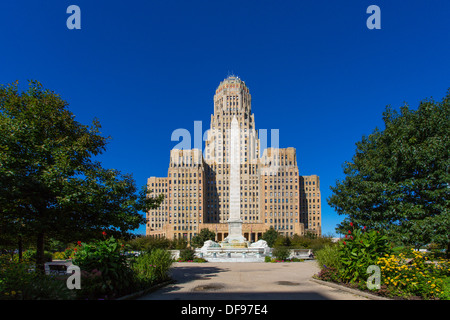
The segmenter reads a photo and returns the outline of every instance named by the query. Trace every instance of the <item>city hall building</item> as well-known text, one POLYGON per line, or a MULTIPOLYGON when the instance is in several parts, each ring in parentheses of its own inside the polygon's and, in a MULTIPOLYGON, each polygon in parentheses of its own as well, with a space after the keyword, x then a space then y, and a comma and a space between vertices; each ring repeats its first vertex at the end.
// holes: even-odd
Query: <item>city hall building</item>
POLYGON ((175 149, 171 150, 167 177, 149 177, 147 187, 153 191, 151 196, 164 195, 164 200, 160 207, 147 213, 146 235, 171 239, 184 238, 188 241, 205 227, 216 234, 216 241, 221 241, 228 236, 228 228, 227 221, 230 216, 230 154, 232 145, 240 150, 240 185, 232 187, 240 189, 240 214, 243 236, 250 241, 256 241, 261 238, 263 233, 272 227, 282 235, 291 236, 295 234, 302 235, 309 231, 321 236, 321 204, 320 183, 318 175, 304 176, 299 175, 295 148, 264 148, 261 153, 261 142, 256 129, 254 116, 251 112, 251 96, 245 82, 234 76, 230 76, 217 87, 214 97, 214 113, 211 117, 211 126, 207 133, 204 152, 198 149, 185 150, 175 149), (232 141, 230 132, 233 119, 237 120, 239 130, 238 141, 232 141))

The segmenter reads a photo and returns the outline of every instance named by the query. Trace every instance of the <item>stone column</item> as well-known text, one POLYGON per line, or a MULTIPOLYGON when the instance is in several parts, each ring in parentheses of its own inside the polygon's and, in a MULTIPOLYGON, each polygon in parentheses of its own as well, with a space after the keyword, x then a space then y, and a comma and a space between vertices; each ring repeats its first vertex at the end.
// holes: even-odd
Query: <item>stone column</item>
POLYGON ((234 116, 231 124, 230 143, 230 214, 228 222, 229 234, 225 240, 230 243, 232 242, 239 243, 243 243, 247 240, 242 235, 242 221, 240 217, 240 151, 240 128, 236 118, 234 116))

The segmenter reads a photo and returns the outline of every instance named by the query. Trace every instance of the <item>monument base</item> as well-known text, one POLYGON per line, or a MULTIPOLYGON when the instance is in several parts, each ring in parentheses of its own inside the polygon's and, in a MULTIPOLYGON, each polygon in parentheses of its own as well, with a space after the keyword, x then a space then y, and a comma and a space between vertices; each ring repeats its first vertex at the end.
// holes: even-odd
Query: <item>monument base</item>
POLYGON ((239 219, 240 220, 229 220, 227 221, 229 230, 229 235, 225 238, 223 242, 232 245, 243 246, 243 245, 247 246, 247 240, 242 235, 242 227, 243 221, 239 219))
POLYGON ((259 240, 259 241, 248 246, 248 242, 242 237, 245 242, 228 242, 224 241, 217 243, 211 240, 205 241, 204 245, 201 249, 196 249, 196 255, 207 260, 213 262, 265 262, 265 256, 270 255, 270 249, 264 240, 259 240))

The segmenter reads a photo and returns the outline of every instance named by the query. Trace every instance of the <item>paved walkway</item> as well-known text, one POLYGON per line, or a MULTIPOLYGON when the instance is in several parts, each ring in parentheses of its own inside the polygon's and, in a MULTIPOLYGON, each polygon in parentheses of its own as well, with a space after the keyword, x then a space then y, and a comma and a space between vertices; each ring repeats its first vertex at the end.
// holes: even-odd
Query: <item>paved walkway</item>
POLYGON ((142 300, 365 300, 367 298, 323 285, 311 281, 312 276, 320 271, 315 260, 291 263, 244 263, 240 262, 234 263, 220 262, 214 263, 210 262, 204 263, 175 263, 171 271, 171 276, 176 282, 138 299, 142 300))

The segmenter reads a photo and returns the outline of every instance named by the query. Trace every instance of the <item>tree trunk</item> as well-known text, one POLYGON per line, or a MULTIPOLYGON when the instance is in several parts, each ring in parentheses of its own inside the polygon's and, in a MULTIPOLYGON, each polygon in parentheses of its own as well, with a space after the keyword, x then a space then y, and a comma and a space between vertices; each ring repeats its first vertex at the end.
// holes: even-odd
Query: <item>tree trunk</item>
POLYGON ((18 250, 19 262, 22 262, 23 258, 23 242, 22 237, 20 234, 18 237, 18 250))
POLYGON ((37 241, 36 260, 36 271, 41 273, 44 274, 45 272, 45 265, 44 246, 44 242, 45 236, 43 232, 40 232, 37 237, 37 241))

